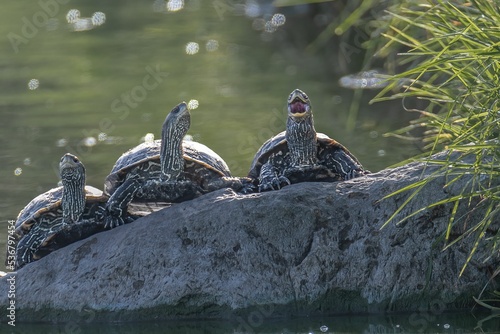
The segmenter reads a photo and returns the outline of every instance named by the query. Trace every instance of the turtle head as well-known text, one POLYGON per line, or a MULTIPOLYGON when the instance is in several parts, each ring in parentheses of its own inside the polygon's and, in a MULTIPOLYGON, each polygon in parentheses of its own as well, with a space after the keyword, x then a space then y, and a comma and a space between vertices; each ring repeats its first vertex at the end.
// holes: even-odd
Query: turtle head
POLYGON ((76 156, 69 153, 67 153, 60 159, 59 169, 61 180, 64 184, 70 182, 76 182, 81 181, 85 182, 85 168, 82 162, 76 156))
POLYGON ((304 92, 299 89, 295 89, 289 96, 287 101, 288 111, 288 116, 293 118, 297 120, 307 116, 311 115, 312 111, 311 105, 308 96, 304 92))
POLYGON ((187 105, 184 101, 173 108, 167 116, 163 124, 162 131, 162 137, 167 135, 182 139, 185 135, 189 129, 190 125, 190 113, 187 105))
POLYGON ((190 126, 190 113, 186 103, 182 102, 173 108, 167 116, 162 127, 162 135, 160 157, 162 173, 163 178, 167 180, 177 177, 183 170, 184 162, 183 158, 182 141, 190 126))

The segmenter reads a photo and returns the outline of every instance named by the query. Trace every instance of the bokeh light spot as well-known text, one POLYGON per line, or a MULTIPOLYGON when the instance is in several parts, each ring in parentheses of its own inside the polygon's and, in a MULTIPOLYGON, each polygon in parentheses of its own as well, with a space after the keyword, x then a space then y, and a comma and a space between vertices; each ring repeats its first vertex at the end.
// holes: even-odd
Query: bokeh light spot
POLYGON ((96 138, 92 137, 87 137, 82 140, 82 144, 87 147, 92 147, 96 145, 97 143, 97 142, 96 138))
POLYGON ((39 86, 39 80, 37 79, 31 79, 28 83, 28 87, 30 90, 34 90, 38 88, 39 86))
POLYGON ((185 48, 185 52, 189 55, 193 55, 199 52, 199 44, 195 42, 188 42, 185 48))
POLYGON ((106 19, 106 17, 104 13, 102 12, 96 12, 92 15, 91 20, 93 25, 95 26, 99 26, 105 23, 106 19))
POLYGON ((66 16, 66 19, 68 23, 75 23, 80 17, 80 11, 76 9, 72 9, 70 10, 69 10, 66 16))
POLYGON ((250 0, 251 1, 247 1, 245 7, 245 15, 253 18, 259 16, 261 12, 260 6, 256 1, 250 0))
POLYGON ((184 5, 184 1, 182 0, 169 0, 166 5, 168 11, 173 12, 179 11, 179 10, 183 9, 184 5))
POLYGON ((206 50, 210 52, 216 51, 219 48, 219 44, 217 40, 216 40, 210 39, 212 40, 207 41, 206 46, 206 50))
POLYGON ((106 133, 102 132, 100 133, 99 133, 98 137, 98 141, 106 141, 108 137, 108 135, 106 133))
POLYGON ((68 140, 64 138, 63 138, 56 140, 56 146, 59 147, 64 147, 68 144, 68 140))
POLYGON ((284 14, 277 13, 276 15, 275 13, 271 19, 271 23, 276 27, 278 27, 284 25, 286 21, 286 18, 284 14))
POLYGON ((153 133, 148 133, 140 139, 142 140, 140 141, 147 143, 153 143, 155 137, 153 133))
POLYGON ((188 108, 189 110, 193 110, 198 108, 199 104, 198 100, 195 100, 193 99, 188 102, 188 108))

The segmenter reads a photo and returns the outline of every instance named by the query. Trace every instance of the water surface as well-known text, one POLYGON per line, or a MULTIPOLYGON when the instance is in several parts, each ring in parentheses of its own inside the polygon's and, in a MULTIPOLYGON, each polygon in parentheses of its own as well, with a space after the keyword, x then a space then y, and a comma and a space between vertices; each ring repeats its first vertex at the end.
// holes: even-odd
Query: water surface
POLYGON ((295 319, 267 319, 259 317, 238 317, 230 321, 166 321, 162 322, 105 324, 69 323, 58 325, 24 324, 16 325, 16 329, 24 333, 90 333, 95 334, 106 333, 138 333, 151 334, 155 333, 186 334, 262 333, 275 334, 289 334, 380 333, 498 333, 500 326, 500 317, 493 318, 483 314, 435 314, 431 312, 422 311, 407 315, 377 316, 310 317, 295 319))

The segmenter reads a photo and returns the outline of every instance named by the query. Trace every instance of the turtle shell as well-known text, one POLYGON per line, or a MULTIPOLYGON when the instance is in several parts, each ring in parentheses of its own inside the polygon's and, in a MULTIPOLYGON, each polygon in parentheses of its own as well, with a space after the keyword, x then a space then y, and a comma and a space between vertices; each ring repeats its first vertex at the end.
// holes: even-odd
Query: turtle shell
MULTIPOLYGON (((160 165, 160 156, 161 140, 154 140, 156 141, 145 142, 133 148, 126 152, 118 159, 109 175, 105 178, 104 193, 109 196, 115 192, 118 187, 122 184, 125 179, 127 174, 133 169, 142 165, 144 169, 148 169, 151 163, 160 165)), ((185 163, 192 162, 196 164, 197 168, 206 168, 211 170, 222 176, 230 177, 231 175, 229 168, 223 159, 215 152, 203 144, 189 140, 182 141, 185 163)))
MULTIPOLYGON (((55 213, 59 210, 61 210, 61 202, 63 191, 63 187, 57 187, 37 196, 22 209, 17 218, 15 226, 16 228, 16 233, 22 236, 30 230, 32 226, 41 215, 51 212, 55 213)), ((107 200, 107 196, 105 196, 101 190, 91 186, 85 186, 86 196, 86 203, 105 203, 107 200)))
MULTIPOLYGON (((89 186, 85 186, 86 198, 85 209, 79 222, 68 226, 63 225, 63 214, 62 203, 63 187, 54 188, 34 198, 19 214, 16 223, 15 237, 16 241, 16 270, 22 267, 26 264, 37 260, 53 251, 104 230, 104 226, 98 217, 99 211, 104 205, 109 197, 103 195, 102 191, 96 188, 89 186)), ((7 258, 11 257, 10 253, 7 258)))
MULTIPOLYGON (((289 152, 286 137, 286 131, 283 131, 265 142, 257 152, 252 162, 248 177, 256 180, 259 176, 262 165, 266 163, 272 155, 285 155, 289 152)), ((318 157, 321 161, 321 158, 325 153, 333 151, 343 151, 357 163, 361 165, 357 159, 342 145, 333 139, 322 133, 317 133, 318 157)))

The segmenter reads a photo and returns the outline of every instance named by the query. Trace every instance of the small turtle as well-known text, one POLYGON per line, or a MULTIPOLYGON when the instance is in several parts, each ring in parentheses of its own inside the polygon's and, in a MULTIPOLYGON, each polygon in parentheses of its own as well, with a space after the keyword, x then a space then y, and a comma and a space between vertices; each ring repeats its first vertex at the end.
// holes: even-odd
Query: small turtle
POLYGON ((322 133, 316 133, 313 121, 312 108, 308 96, 299 89, 295 89, 288 98, 288 116, 286 130, 271 138, 263 144, 254 157, 248 176, 258 184, 259 191, 276 190, 288 184, 309 181, 326 181, 330 182, 346 180, 366 174, 370 172, 365 170, 359 162, 344 146, 322 133))
POLYGON ((100 189, 85 185, 85 167, 77 157, 68 153, 62 157, 59 166, 60 175, 62 183, 61 187, 54 188, 34 198, 19 214, 15 225, 16 229, 16 234, 19 239, 16 248, 16 267, 20 268, 26 264, 37 260, 51 252, 74 242, 104 230, 104 226, 99 213, 108 199, 100 189))
POLYGON ((124 224, 123 216, 131 202, 163 201, 172 203, 176 203, 191 199, 215 190, 228 187, 234 190, 246 193, 254 190, 251 179, 232 177, 229 168, 222 158, 206 146, 197 142, 183 139, 190 126, 190 113, 185 101, 173 108, 166 118, 162 127, 162 139, 143 143, 128 151, 119 158, 105 181, 104 193, 110 197, 106 209, 105 225, 112 228, 124 224))

